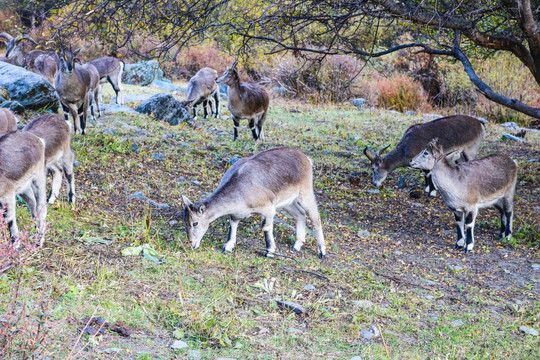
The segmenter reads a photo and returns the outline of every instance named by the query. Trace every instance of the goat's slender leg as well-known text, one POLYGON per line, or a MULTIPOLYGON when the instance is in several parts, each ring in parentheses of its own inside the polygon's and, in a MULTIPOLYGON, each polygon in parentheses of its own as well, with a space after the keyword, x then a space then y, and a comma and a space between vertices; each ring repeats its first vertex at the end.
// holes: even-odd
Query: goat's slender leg
POLYGON ((428 170, 423 170, 425 175, 425 183, 426 185, 425 192, 429 194, 430 197, 435 197, 436 195, 436 187, 434 183, 433 184, 432 176, 431 172, 428 170))
POLYGON ((75 203, 75 192, 74 173, 73 169, 74 155, 72 150, 68 149, 64 155, 62 162, 62 167, 68 183, 69 188, 68 197, 68 202, 75 203))
POLYGON ((232 252, 233 249, 236 243, 237 234, 237 230, 240 219, 235 219, 231 216, 229 220, 230 226, 230 227, 227 241, 223 249, 223 253, 228 252, 232 252))
POLYGON ((276 248, 276 246, 273 234, 273 225, 275 213, 275 209, 272 208, 267 210, 265 213, 261 214, 264 218, 263 225, 262 227, 264 232, 266 245, 266 257, 273 258, 276 248))
POLYGON ((30 185, 19 194, 22 197, 26 204, 30 212, 32 218, 35 218, 37 211, 37 207, 36 198, 31 185, 30 185))
POLYGON ((283 209, 288 212, 293 218, 296 224, 296 240, 294 245, 292 248, 293 251, 300 251, 302 247, 305 242, 306 236, 306 213, 304 209, 296 201, 291 204, 283 209))
POLYGON ((503 207, 501 213, 501 237, 504 237, 509 238, 512 236, 513 220, 513 204, 512 199, 508 200, 509 199, 503 199, 503 207), (504 233, 502 227, 503 221, 503 217, 505 226, 504 233))
POLYGON ((237 117, 233 115, 234 133, 233 141, 234 140, 236 140, 238 136, 238 131, 240 118, 237 117))
POLYGON ((467 211, 465 217, 466 239, 465 251, 466 253, 473 250, 474 244, 474 229, 475 221, 477 214, 477 208, 475 208, 470 211, 467 211))
POLYGON ((250 120, 249 118, 249 126, 253 136, 254 140, 258 140, 259 137, 258 130, 255 124, 255 118, 251 118, 250 120))
POLYGON ((506 215, 504 210, 504 206, 500 200, 499 201, 499 202, 494 204, 494 207, 499 211, 500 215, 500 226, 499 237, 504 238, 506 233, 507 221, 506 215))
POLYGON ((217 118, 219 117, 219 96, 220 98, 219 91, 219 86, 218 89, 215 91, 213 96, 214 100, 215 111, 214 112, 214 117, 217 118))
POLYGON ((13 196, 9 196, 6 200, 5 207, 6 207, 4 215, 7 224, 10 232, 10 237, 13 239, 18 239, 19 232, 16 220, 16 196, 14 193, 13 196))
POLYGON ((461 248, 465 246, 464 222, 465 216, 463 212, 461 211, 456 210, 454 213, 456 223, 457 235, 457 240, 455 246, 456 250, 461 248))
POLYGON ((202 103, 203 111, 203 118, 206 119, 208 118, 208 102, 209 104, 208 100, 204 100, 202 103))
POLYGON ((305 210, 309 217, 312 221, 314 229, 318 249, 318 253, 320 258, 324 258, 326 254, 326 248, 324 236, 322 228, 322 224, 319 213, 315 196, 311 187, 310 189, 305 192, 301 192, 298 200, 303 209, 305 210))
POLYGON ((94 100, 97 108, 98 116, 99 117, 103 116, 102 115, 101 109, 100 107, 100 103, 99 98, 100 100, 101 94, 100 95, 101 88, 99 84, 98 85, 94 92, 94 100))
POLYGON ((87 120, 88 110, 89 100, 89 96, 87 93, 87 97, 86 95, 83 106, 83 114, 82 118, 80 122, 81 134, 84 135, 85 133, 85 129, 87 120))
POLYGON ((263 125, 265 121, 267 114, 267 110, 264 111, 264 112, 259 119, 259 120, 257 123, 258 132, 258 136, 261 141, 264 141, 264 136, 263 125))
POLYGON ((69 104, 68 107, 70 112, 73 119, 74 129, 74 133, 78 132, 81 133, 81 127, 78 109, 76 105, 74 104, 69 104))
POLYGON ((46 202, 46 174, 45 170, 38 172, 32 183, 32 189, 35 195, 36 200, 36 204, 38 223, 38 229, 40 236, 40 246, 42 246, 45 238, 46 224, 47 209, 46 202))
POLYGON ((63 178, 63 173, 61 169, 59 168, 57 164, 55 164, 50 167, 50 170, 52 174, 52 180, 51 189, 47 202, 50 204, 54 204, 55 200, 58 198, 63 178))
POLYGON ((67 122, 69 119, 68 115, 70 114, 70 108, 66 106, 66 105, 61 102, 60 103, 64 114, 64 118, 67 122))

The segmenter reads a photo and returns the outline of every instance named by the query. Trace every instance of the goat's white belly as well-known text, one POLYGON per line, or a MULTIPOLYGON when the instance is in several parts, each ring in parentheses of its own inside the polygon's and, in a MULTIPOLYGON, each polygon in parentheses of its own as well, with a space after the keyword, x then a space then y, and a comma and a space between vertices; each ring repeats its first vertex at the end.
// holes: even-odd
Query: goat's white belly
POLYGON ((60 165, 60 161, 64 154, 64 152, 62 151, 58 151, 57 153, 52 156, 48 159, 47 160, 47 169, 49 169, 55 165, 60 165))
POLYGON ((16 194, 19 194, 25 192, 31 186, 33 178, 34 178, 34 174, 30 173, 22 177, 22 178, 15 182, 15 187, 14 189, 16 194))
POLYGON ((279 201, 274 205, 276 209, 281 209, 289 206, 298 199, 298 194, 296 193, 283 199, 278 199, 279 201))

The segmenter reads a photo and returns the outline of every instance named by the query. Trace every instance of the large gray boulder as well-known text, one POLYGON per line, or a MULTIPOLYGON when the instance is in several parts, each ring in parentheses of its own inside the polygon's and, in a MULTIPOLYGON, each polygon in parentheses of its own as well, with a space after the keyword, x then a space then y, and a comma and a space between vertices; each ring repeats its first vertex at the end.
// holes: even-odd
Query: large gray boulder
POLYGON ((124 71, 122 75, 122 82, 128 84, 138 85, 142 86, 146 86, 150 84, 155 80, 163 80, 163 73, 157 60, 150 60, 148 61, 140 61, 134 64, 126 64, 124 71))
POLYGON ((27 109, 33 109, 50 108, 56 111, 58 107, 58 101, 53 87, 46 79, 39 75, 29 71, 23 68, 0 61, 0 87, 6 88, 9 94, 9 99, 19 103, 27 109))
POLYGON ((139 113, 151 114, 156 118, 160 120, 165 121, 172 125, 177 125, 183 122, 190 122, 191 118, 187 109, 180 104, 171 94, 165 93, 160 93, 151 97, 136 108, 139 113))

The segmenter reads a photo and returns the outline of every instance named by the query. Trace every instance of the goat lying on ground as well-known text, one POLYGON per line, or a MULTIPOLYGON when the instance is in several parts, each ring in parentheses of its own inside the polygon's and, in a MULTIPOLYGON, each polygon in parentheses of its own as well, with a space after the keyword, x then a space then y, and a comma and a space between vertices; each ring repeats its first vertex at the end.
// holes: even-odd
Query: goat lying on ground
POLYGON ((188 109, 193 108, 193 115, 195 120, 197 117, 197 113, 196 106, 202 103, 204 115, 205 120, 209 114, 207 109, 208 105, 213 103, 214 109, 212 116, 217 118, 219 115, 219 87, 215 81, 218 74, 216 70, 206 67, 198 71, 190 80, 188 84, 186 100, 181 103, 181 104, 188 109))
POLYGON ((111 85, 116 94, 116 103, 124 105, 124 91, 121 83, 123 70, 124 72, 125 65, 123 61, 114 57, 107 56, 109 57, 103 57, 90 61, 89 64, 93 65, 97 69, 100 78, 99 85, 99 94, 95 101, 103 103, 101 94, 103 85, 108 81, 111 85))
POLYGON ((2 135, 8 132, 17 130, 17 119, 13 113, 8 109, 4 108, 0 108, 0 135, 2 135))
POLYGON ((273 220, 277 210, 282 209, 289 213, 296 221, 296 241, 292 250, 300 251, 306 236, 306 213, 311 218, 315 231, 319 256, 324 257, 326 253, 323 232, 313 188, 312 165, 310 159, 299 150, 286 147, 281 147, 261 152, 250 157, 241 159, 228 169, 216 190, 203 201, 193 204, 187 197, 183 196, 183 219, 189 240, 194 248, 198 248, 211 222, 220 217, 230 215, 230 231, 223 252, 231 252, 236 242, 236 232, 240 220, 253 214, 260 214, 264 219, 263 226, 266 242, 266 256, 272 257, 276 249, 273 234, 273 220))
POLYGON ((33 120, 25 126, 24 131, 27 131, 37 136, 45 141, 45 162, 48 171, 52 173, 52 185, 50 194, 48 198, 48 203, 53 204, 58 197, 63 178, 65 174, 69 187, 68 202, 75 203, 75 190, 73 166, 74 155, 70 145, 71 135, 71 130, 69 124, 59 115, 46 114, 38 117, 33 120))
POLYGON ((40 245, 43 244, 45 234, 47 209, 45 201, 46 182, 45 165, 45 148, 42 139, 28 132, 12 131, 0 137, 0 204, 6 208, 5 218, 12 238, 18 238, 18 229, 16 219, 16 195, 20 195, 26 202, 30 210, 32 217, 38 216, 38 230, 40 234, 40 245))
MULTIPOLYGON (((428 123, 416 124, 408 128, 398 144, 388 155, 382 158, 382 154, 390 145, 378 151, 374 154, 366 147, 363 152, 370 161, 373 174, 372 183, 379 188, 390 172, 397 168, 408 166, 411 159, 423 150, 432 139, 437 137, 447 153, 454 161, 460 159, 466 162, 475 158, 484 135, 484 126, 480 120, 466 115, 456 115, 437 119, 428 123)), ((433 184, 429 171, 425 171, 425 191, 431 196, 436 196, 436 189, 433 184)))
POLYGON ((241 83, 237 69, 236 70, 237 60, 233 65, 226 70, 222 75, 215 79, 215 83, 229 85, 228 98, 228 107, 233 118, 234 126, 234 141, 238 136, 239 119, 249 119, 249 124, 254 140, 264 140, 263 125, 266 118, 269 104, 269 97, 266 91, 259 84, 251 82, 241 83))
POLYGON ((471 161, 458 164, 454 166, 450 165, 446 157, 447 152, 436 138, 419 154, 411 160, 410 166, 431 171, 433 181, 439 190, 446 204, 454 213, 457 226, 457 237, 456 248, 464 247, 466 253, 474 248, 474 225, 479 208, 494 206, 499 210, 501 217, 500 237, 511 237, 512 233, 513 211, 513 201, 517 179, 517 165, 512 159, 503 154, 494 154, 471 161))

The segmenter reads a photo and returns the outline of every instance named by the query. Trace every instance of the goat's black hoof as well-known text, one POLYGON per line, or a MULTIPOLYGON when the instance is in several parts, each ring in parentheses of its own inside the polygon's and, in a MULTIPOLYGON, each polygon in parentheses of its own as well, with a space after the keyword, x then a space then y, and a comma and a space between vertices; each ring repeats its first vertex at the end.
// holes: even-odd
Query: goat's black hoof
POLYGON ((298 252, 300 251, 294 248, 295 247, 290 247, 290 251, 294 252, 298 252))
POLYGON ((229 251, 224 248, 223 248, 221 252, 223 253, 221 254, 229 254, 233 252, 231 251, 229 251))
POLYGON ((321 260, 322 260, 326 259, 326 255, 324 254, 320 254, 318 255, 321 260))

